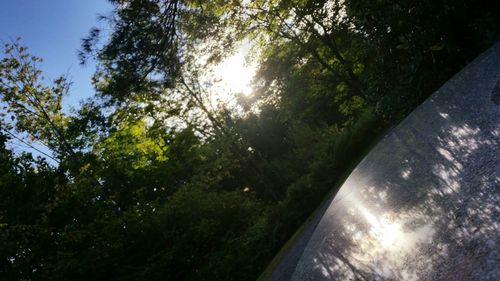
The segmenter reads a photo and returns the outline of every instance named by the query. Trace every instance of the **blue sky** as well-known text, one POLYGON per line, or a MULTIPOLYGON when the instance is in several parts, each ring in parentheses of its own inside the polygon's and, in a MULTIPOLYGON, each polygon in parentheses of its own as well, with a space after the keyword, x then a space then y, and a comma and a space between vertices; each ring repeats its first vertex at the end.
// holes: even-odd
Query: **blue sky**
POLYGON ((93 94, 90 78, 95 69, 93 62, 80 67, 76 51, 80 48, 80 39, 86 36, 91 27, 98 25, 97 14, 109 14, 112 6, 105 0, 0 0, 0 42, 8 42, 18 37, 22 37, 22 44, 28 47, 31 54, 42 57, 44 61, 42 68, 47 79, 53 79, 62 74, 68 74, 73 83, 71 94, 65 101, 67 105, 77 106, 80 100, 93 94))

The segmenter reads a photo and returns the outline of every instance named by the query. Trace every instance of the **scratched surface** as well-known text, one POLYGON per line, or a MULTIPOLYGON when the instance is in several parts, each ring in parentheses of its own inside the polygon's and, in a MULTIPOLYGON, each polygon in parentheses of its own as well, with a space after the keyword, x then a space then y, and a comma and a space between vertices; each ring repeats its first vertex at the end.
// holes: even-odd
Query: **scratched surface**
POLYGON ((291 279, 295 281, 318 280, 500 280, 500 84, 500 42, 484 53, 451 79, 386 136, 381 141, 354 170, 330 204, 308 243, 296 267, 291 279))

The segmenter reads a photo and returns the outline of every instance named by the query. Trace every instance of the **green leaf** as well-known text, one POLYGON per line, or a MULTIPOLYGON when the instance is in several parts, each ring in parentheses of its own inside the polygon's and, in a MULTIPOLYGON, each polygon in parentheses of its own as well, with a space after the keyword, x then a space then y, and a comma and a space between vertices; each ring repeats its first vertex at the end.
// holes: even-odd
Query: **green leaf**
POLYGON ((446 45, 442 44, 440 45, 434 45, 429 48, 429 50, 434 51, 441 51, 444 47, 446 45))

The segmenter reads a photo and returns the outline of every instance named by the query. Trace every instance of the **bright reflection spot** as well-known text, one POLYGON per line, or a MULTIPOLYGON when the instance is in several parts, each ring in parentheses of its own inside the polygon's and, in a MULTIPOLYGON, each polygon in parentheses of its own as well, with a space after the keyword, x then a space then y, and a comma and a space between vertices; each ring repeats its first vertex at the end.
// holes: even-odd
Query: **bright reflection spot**
POLYGON ((372 280, 358 274, 366 269, 368 273, 381 276, 373 280, 404 280, 408 281, 419 280, 419 273, 413 269, 417 267, 423 271, 429 271, 433 265, 432 260, 421 259, 414 259, 416 251, 431 246, 435 231, 434 226, 435 222, 419 209, 402 209, 395 211, 398 207, 391 204, 395 199, 391 197, 392 189, 367 184, 366 178, 359 178, 356 169, 341 188, 330 207, 335 206, 335 211, 330 220, 338 223, 332 223, 332 234, 328 239, 331 248, 324 248, 315 268, 325 276, 333 280, 372 280), (337 273, 339 278, 331 277, 337 273))
POLYGON ((411 170, 409 169, 405 169, 405 170, 401 172, 401 177, 404 179, 408 179, 411 174, 411 170))
POLYGON ((448 119, 449 115, 450 114, 445 113, 441 113, 440 111, 439 115, 444 118, 447 119, 448 119))
POLYGON ((390 222, 388 219, 383 217, 379 218, 376 217, 365 208, 363 206, 359 206, 360 211, 367 221, 371 226, 370 232, 375 239, 379 242, 382 247, 387 249, 395 246, 402 243, 403 234, 401 230, 401 226, 397 223, 390 222))
POLYGON ((402 236, 401 228, 399 224, 395 223, 391 223, 384 219, 381 222, 381 224, 379 240, 381 242, 382 246, 387 247, 394 245, 402 236))

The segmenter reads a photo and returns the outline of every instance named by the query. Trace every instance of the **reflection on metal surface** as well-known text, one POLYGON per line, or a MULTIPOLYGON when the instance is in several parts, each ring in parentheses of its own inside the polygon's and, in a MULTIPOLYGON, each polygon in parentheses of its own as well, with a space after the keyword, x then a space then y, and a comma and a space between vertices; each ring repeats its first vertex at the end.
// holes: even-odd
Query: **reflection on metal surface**
POLYGON ((447 83, 382 140, 353 171, 331 203, 311 238, 292 277, 294 281, 313 280, 500 280, 500 108, 491 101, 491 92, 497 85, 497 78, 500 73, 500 44, 497 44, 447 83))

